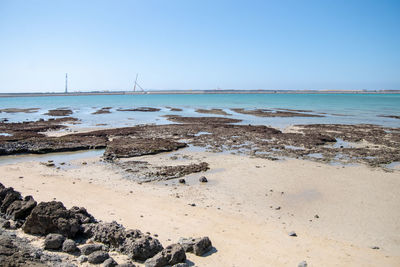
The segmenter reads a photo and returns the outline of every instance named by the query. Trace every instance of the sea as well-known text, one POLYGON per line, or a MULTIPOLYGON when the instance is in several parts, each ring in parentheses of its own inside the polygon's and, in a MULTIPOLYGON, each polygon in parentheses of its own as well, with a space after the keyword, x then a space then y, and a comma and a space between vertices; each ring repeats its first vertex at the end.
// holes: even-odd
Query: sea
POLYGON ((124 127, 145 124, 165 124, 172 123, 162 116, 170 114, 199 117, 204 116, 223 116, 220 115, 196 113, 196 109, 220 108, 230 114, 228 117, 237 118, 243 120, 238 124, 266 125, 278 128, 284 128, 291 125, 300 124, 373 124, 389 127, 400 127, 400 119, 381 117, 381 115, 393 115, 400 116, 400 94, 138 94, 136 95, 101 95, 55 96, 21 97, 0 97, 0 109, 11 108, 39 108, 38 112, 28 113, 0 113, 0 119, 6 119, 10 122, 18 122, 53 118, 45 114, 49 109, 66 108, 73 110, 72 116, 81 120, 79 127, 124 127), (269 118, 236 113, 230 108, 261 109, 279 109, 312 110, 310 113, 323 115, 325 117, 290 117, 286 118, 278 117, 269 118), (138 107, 152 107, 162 109, 157 112, 138 112, 116 111, 120 108, 136 108, 138 107), (91 114, 102 107, 110 107, 111 114, 91 114), (168 107, 181 108, 182 112, 174 112, 168 107))

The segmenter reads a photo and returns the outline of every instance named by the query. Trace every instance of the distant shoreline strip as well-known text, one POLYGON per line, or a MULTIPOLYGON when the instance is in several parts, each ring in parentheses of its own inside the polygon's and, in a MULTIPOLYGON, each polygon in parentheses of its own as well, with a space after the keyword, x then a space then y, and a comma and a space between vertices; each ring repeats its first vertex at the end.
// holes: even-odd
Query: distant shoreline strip
POLYGON ((115 92, 107 91, 75 92, 67 93, 0 93, 0 97, 29 97, 52 96, 80 96, 103 95, 138 95, 153 94, 157 95, 162 94, 400 94, 400 90, 378 90, 374 91, 354 90, 329 90, 325 91, 317 90, 253 90, 168 90, 162 91, 149 91, 143 92, 121 91, 113 91, 115 92))

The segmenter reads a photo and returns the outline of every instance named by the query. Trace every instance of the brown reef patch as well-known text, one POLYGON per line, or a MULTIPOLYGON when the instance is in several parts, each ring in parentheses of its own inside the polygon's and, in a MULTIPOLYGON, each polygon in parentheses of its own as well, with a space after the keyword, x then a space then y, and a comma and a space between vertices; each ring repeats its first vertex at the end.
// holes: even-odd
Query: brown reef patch
POLYGON ((325 117, 321 115, 303 113, 287 111, 273 111, 266 109, 258 109, 248 110, 241 108, 230 109, 237 113, 262 117, 325 117))
POLYGON ((242 122, 238 119, 227 118, 221 117, 185 117, 177 115, 166 115, 162 117, 165 117, 170 121, 181 123, 189 123, 210 124, 219 124, 223 123, 225 124, 242 122))
POLYGON ((73 113, 72 110, 68 109, 56 109, 52 110, 48 110, 48 112, 43 115, 56 116, 68 116, 72 114, 73 113))
POLYGON ((208 114, 225 115, 232 115, 228 113, 221 109, 196 109, 196 112, 199 113, 208 114))

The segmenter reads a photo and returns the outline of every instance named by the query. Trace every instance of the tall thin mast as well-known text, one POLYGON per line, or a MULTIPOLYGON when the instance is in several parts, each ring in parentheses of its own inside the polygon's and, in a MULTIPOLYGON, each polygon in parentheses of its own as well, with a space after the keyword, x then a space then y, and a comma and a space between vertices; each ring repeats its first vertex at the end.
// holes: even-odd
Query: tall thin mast
POLYGON ((65 92, 67 95, 68 91, 68 75, 66 72, 65 81, 65 92))
POLYGON ((134 91, 133 89, 134 93, 136 90, 137 81, 138 77, 138 73, 136 76, 134 87, 134 91))

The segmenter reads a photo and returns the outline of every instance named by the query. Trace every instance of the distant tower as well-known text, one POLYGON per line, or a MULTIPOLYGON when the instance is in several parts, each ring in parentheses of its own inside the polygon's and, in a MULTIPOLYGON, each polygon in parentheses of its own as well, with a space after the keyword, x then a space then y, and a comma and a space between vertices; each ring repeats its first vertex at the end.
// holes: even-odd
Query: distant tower
POLYGON ((65 92, 67 95, 68 91, 68 75, 66 72, 65 81, 65 92))

